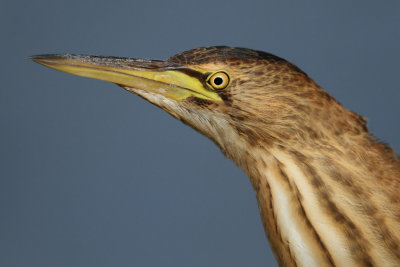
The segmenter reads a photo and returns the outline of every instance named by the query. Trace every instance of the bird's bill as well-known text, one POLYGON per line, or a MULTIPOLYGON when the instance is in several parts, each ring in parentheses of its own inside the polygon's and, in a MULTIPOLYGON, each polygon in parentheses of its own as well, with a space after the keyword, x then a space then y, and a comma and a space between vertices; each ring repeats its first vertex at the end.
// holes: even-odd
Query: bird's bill
POLYGON ((202 81, 206 71, 188 68, 180 65, 164 61, 156 60, 147 60, 123 58, 62 54, 53 54, 51 55, 41 55, 29 57, 35 62, 60 71, 80 76, 102 80, 114 83, 128 89, 129 88, 139 89, 147 92, 165 96, 166 97, 178 101, 193 97, 205 99, 213 101, 222 101, 218 94, 208 89, 202 81))

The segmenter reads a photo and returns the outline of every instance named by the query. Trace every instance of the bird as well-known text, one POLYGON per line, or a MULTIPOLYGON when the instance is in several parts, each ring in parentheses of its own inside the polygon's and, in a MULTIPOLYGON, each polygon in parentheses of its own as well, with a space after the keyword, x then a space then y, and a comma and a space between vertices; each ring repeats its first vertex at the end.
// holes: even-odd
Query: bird
POLYGON ((213 141, 226 157, 230 159, 246 173, 254 189, 265 233, 279 266, 400 266, 400 160, 392 148, 377 140, 368 130, 366 118, 347 109, 323 89, 298 67, 282 58, 266 52, 243 48, 224 46, 207 46, 184 51, 165 60, 158 60, 67 54, 51 54, 32 56, 32 60, 45 66, 67 73, 111 82, 143 98, 204 135, 213 141))

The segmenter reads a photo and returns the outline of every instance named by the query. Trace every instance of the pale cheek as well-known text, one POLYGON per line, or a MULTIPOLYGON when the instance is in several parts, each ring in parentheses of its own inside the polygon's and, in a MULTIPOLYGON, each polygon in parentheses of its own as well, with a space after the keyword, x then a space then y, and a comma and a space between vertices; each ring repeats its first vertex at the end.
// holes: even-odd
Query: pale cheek
POLYGON ((239 136, 237 131, 231 126, 229 116, 219 111, 208 111, 204 109, 197 109, 188 104, 179 103, 164 96, 134 88, 125 88, 125 89, 138 95, 144 98, 150 102, 159 106, 173 116, 184 121, 186 123, 214 141, 221 149, 225 155, 235 161, 240 157, 242 151, 246 150, 246 142, 239 136))

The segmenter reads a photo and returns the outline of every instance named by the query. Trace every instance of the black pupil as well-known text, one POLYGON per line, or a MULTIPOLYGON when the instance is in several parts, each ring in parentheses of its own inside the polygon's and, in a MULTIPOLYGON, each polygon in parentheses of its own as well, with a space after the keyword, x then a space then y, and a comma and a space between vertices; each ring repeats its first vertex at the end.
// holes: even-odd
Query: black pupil
POLYGON ((218 86, 222 85, 223 83, 223 78, 219 77, 216 77, 214 80, 214 84, 218 86))

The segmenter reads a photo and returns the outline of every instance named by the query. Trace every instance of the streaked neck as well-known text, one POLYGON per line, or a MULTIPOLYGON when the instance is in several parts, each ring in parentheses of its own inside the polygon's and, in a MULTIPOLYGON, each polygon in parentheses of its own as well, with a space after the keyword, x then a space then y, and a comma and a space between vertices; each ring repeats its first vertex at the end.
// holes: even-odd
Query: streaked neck
MULTIPOLYGON (((371 172, 367 164, 360 162, 374 160, 383 162, 378 149, 363 158, 354 156, 360 153, 355 148, 350 154, 343 153, 342 149, 333 149, 309 147, 304 146, 298 150, 279 147, 265 150, 262 146, 249 148, 243 168, 250 178, 256 193, 265 230, 280 266, 400 266, 400 205, 393 202, 393 198, 383 181, 388 181, 392 178, 386 176, 400 173, 397 160, 397 166, 380 166, 380 168, 394 168, 394 172, 371 172), (372 159, 369 155, 374 155, 372 159)), ((393 184, 399 190, 399 176, 393 184)))

